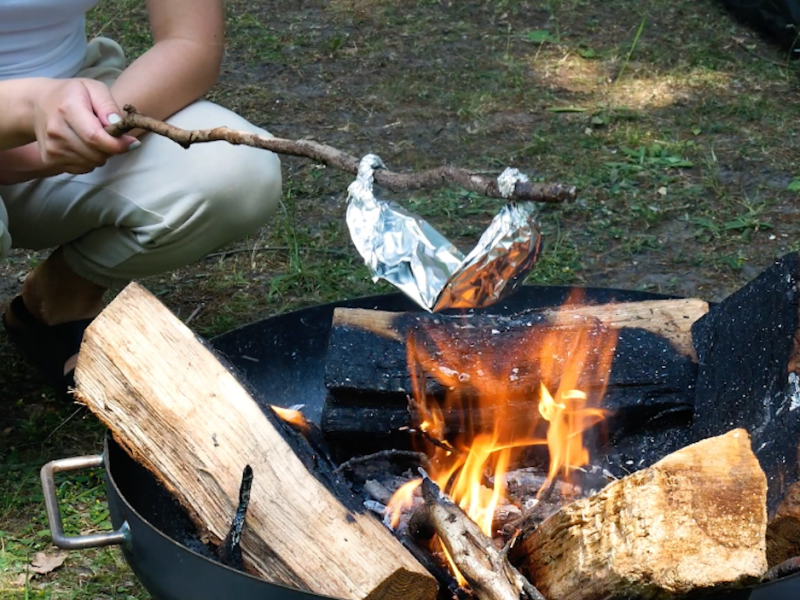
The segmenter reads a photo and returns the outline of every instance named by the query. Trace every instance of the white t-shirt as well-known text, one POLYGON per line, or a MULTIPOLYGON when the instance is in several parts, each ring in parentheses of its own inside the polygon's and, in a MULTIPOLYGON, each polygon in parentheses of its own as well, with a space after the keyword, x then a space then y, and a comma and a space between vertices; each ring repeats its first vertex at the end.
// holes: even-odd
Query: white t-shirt
POLYGON ((81 68, 86 53, 85 13, 97 4, 98 0, 0 0, 0 80, 27 77, 42 77, 65 78, 73 77, 81 68))

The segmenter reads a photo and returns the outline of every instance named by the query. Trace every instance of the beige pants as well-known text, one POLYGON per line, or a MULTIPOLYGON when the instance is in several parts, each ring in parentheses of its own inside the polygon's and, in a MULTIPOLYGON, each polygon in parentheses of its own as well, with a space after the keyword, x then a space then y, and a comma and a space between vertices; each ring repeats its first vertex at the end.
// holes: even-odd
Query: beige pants
MULTIPOLYGON (((170 271, 193 262, 222 245, 251 234, 269 221, 280 200, 282 181, 279 157, 268 151, 218 142, 195 145, 186 150, 162 136, 148 133, 141 136, 142 146, 128 154, 112 157, 105 166, 85 175, 62 175, 12 186, 0 186, 0 257, 5 256, 11 247, 39 250, 63 246, 66 260, 75 273, 105 287, 123 285, 131 280, 170 271)), ((198 101, 166 120, 186 130, 221 126, 267 134, 234 113, 207 101, 198 101)), ((83 70, 77 75, 111 83, 126 66, 122 49, 112 40, 100 38, 91 41, 83 70)))

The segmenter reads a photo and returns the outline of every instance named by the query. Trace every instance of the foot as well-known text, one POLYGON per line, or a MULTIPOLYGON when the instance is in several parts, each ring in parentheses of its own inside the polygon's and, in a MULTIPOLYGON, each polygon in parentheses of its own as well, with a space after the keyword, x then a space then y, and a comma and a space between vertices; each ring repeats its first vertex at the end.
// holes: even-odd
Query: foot
POLYGON ((53 383, 60 395, 66 396, 68 391, 74 384, 73 375, 84 331, 89 324, 102 310, 105 289, 77 275, 69 266, 64 258, 63 250, 59 248, 27 276, 23 285, 23 294, 12 301, 3 316, 3 324, 10 338, 30 361, 39 366, 53 383))
POLYGON ((93 319, 83 319, 55 325, 46 325, 34 317, 27 308, 22 296, 16 296, 9 305, 3 315, 2 322, 10 340, 16 345, 27 359, 41 370, 61 398, 68 398, 70 389, 74 387, 74 369, 84 332, 93 319))

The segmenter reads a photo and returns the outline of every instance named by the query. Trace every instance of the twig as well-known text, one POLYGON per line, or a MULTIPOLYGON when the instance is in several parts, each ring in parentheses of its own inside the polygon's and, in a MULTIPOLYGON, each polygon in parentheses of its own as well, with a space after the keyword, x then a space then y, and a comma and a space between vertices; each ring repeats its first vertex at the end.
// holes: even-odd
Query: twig
POLYGON ((184 322, 184 325, 189 325, 200 313, 204 308, 204 303, 200 303, 187 318, 184 322))
POLYGON ((386 449, 368 455, 356 456, 342 463, 334 469, 334 473, 340 473, 357 465, 383 459, 400 458, 409 458, 418 460, 422 464, 426 464, 429 458, 423 453, 412 451, 393 449, 386 449))
POLYGON ((63 421, 49 433, 42 443, 45 444, 54 435, 86 407, 81 406, 72 413, 63 421))
MULTIPOLYGON (((336 148, 310 140, 290 140, 220 127, 204 130, 185 130, 155 119, 139 114, 133 106, 125 105, 126 116, 118 123, 106 128, 111 135, 118 136, 135 129, 140 129, 164 136, 185 148, 197 143, 224 141, 234 145, 245 145, 268 150, 276 153, 307 158, 354 175, 358 173, 359 159, 336 148)), ((393 191, 410 190, 454 185, 490 198, 503 198, 496 178, 485 177, 473 172, 451 166, 442 166, 418 173, 402 174, 383 169, 376 171, 374 179, 377 184, 393 191)), ((577 195, 576 187, 571 185, 518 182, 507 200, 512 200, 557 203, 574 200, 577 195)))
POLYGON ((431 534, 422 525, 428 525, 437 535, 460 572, 469 584, 478 600, 519 600, 521 592, 531 600, 545 600, 541 593, 507 560, 506 551, 497 550, 492 540, 482 532, 476 523, 445 495, 431 479, 424 476, 421 489, 425 504, 416 511, 413 517, 416 527, 416 532, 424 538, 431 534))

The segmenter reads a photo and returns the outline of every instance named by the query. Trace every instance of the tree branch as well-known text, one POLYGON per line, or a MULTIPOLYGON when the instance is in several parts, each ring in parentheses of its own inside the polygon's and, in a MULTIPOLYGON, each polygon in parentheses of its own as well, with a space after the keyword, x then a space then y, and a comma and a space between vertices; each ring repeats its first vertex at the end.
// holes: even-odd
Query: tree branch
POLYGON ((415 510, 409 523, 411 534, 421 539, 431 538, 433 534, 437 535, 458 569, 470 586, 478 600, 520 600, 522 596, 528 600, 545 600, 544 596, 507 560, 507 549, 500 551, 494 546, 493 540, 484 534, 475 522, 445 495, 431 479, 424 475, 421 487, 424 504, 415 510))
MULTIPOLYGON (((204 130, 185 130, 140 114, 130 105, 125 105, 126 116, 119 122, 106 128, 111 135, 118 136, 135 129, 140 129, 164 136, 185 148, 197 143, 224 141, 234 145, 244 145, 268 150, 276 153, 307 158, 354 175, 358 172, 359 159, 336 148, 310 140, 290 140, 220 127, 204 130)), ((464 169, 446 165, 418 173, 403 174, 381 169, 375 173, 375 183, 393 191, 398 191, 440 187, 454 185, 490 198, 503 198, 496 178, 485 177, 464 169)), ((574 200, 578 194, 575 186, 556 183, 551 184, 524 182, 517 182, 508 200, 556 203, 574 200)))

